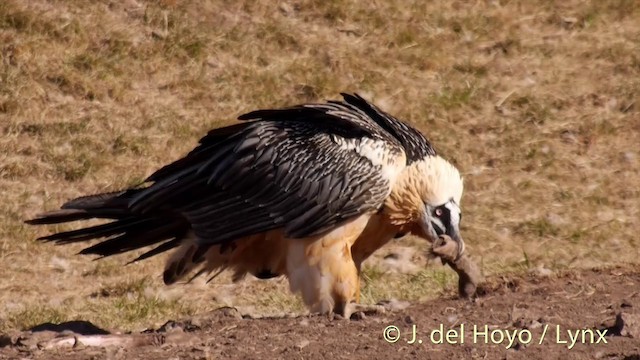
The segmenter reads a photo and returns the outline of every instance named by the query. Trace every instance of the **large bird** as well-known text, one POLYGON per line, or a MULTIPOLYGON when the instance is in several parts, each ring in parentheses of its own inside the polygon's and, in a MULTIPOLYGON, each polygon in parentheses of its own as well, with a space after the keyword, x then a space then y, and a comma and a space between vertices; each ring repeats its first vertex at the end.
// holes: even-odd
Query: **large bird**
POLYGON ((234 271, 234 282, 249 274, 262 279, 285 275, 293 293, 300 293, 310 312, 348 315, 367 306, 359 304, 359 276, 362 262, 394 237, 410 232, 431 242, 446 234, 458 243, 459 255, 465 250, 459 230, 463 181, 458 169, 437 154, 431 144, 418 130, 386 113, 357 94, 342 94, 344 100, 302 104, 285 108, 258 110, 240 116, 237 124, 212 130, 184 157, 159 169, 138 186, 120 191, 80 197, 67 202, 58 210, 48 212, 26 222, 30 224, 52 224, 91 219, 110 219, 107 223, 46 236, 38 239, 63 244, 103 239, 80 252, 105 257, 154 246, 132 261, 137 261, 172 250, 163 273, 164 283, 172 284, 191 274, 218 273, 226 269, 234 271))

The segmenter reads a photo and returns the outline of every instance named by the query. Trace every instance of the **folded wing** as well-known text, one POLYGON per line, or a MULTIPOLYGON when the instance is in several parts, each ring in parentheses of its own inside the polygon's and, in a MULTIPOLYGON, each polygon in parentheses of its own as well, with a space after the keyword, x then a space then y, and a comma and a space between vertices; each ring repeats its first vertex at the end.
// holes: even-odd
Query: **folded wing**
POLYGON ((391 173, 388 167, 405 166, 405 153, 399 141, 386 131, 361 108, 344 103, 303 104, 285 109, 260 110, 241 116, 239 124, 213 130, 200 140, 199 145, 184 157, 160 169, 146 179, 148 185, 110 194, 90 196, 70 201, 60 209, 28 222, 35 224, 55 223, 95 218, 116 220, 108 224, 46 236, 41 239, 63 243, 88 240, 103 237, 112 237, 82 251, 107 256, 164 242, 141 258, 145 258, 178 246, 186 231, 194 232, 200 245, 225 244, 237 239, 275 229, 282 229, 288 238, 302 238, 317 235, 352 217, 379 209, 390 191, 391 173))

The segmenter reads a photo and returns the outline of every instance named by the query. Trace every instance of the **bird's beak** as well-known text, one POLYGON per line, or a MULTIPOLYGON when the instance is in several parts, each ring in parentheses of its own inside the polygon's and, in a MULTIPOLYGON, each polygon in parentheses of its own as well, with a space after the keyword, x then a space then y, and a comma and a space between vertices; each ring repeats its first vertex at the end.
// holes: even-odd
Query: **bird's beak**
POLYGON ((446 235, 450 238, 457 243, 458 250, 454 261, 458 261, 464 253, 465 249, 465 244, 460 234, 459 225, 458 223, 438 224, 434 223, 432 218, 425 216, 425 220, 421 222, 421 229, 426 238, 434 241, 442 235, 446 235))

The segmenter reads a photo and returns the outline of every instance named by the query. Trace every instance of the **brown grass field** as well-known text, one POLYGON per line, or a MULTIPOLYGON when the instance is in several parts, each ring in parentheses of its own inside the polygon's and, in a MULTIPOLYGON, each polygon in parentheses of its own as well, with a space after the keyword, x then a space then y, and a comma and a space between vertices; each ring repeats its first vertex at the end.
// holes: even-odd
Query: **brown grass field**
MULTIPOLYGON (((623 297, 640 309, 640 239, 640 3, 636 0, 351 1, 345 0, 255 1, 33 0, 2 0, 0 6, 0 332, 11 333, 43 323, 82 319, 104 328, 135 332, 160 326, 168 320, 206 314, 225 305, 235 307, 242 313, 254 316, 304 312, 301 300, 289 294, 285 279, 264 281, 249 279, 234 285, 226 275, 213 281, 163 286, 161 276, 165 256, 123 267, 135 254, 94 261, 76 254, 82 246, 56 246, 35 241, 37 237, 70 226, 32 227, 22 223, 41 211, 55 209, 71 197, 118 189, 138 182, 159 167, 186 154, 209 129, 232 123, 238 115, 254 109, 337 99, 340 92, 358 92, 392 114, 421 128, 444 157, 458 165, 465 178, 462 232, 471 254, 492 284, 511 283, 506 279, 545 279, 555 291, 562 291, 566 274, 589 280, 594 268, 599 271, 577 296, 587 302, 600 291, 612 291, 607 301, 614 304, 623 297), (598 288, 610 278, 621 280, 620 288, 598 288)), ((366 263, 362 293, 366 304, 392 298, 426 306, 417 313, 402 309, 416 319, 430 319, 423 311, 439 312, 438 301, 454 295, 457 281, 454 271, 426 259, 426 243, 409 236, 389 244, 366 263)), ((397 349, 381 340, 381 330, 394 317, 372 321, 370 316, 362 325, 345 323, 332 334, 338 339, 366 328, 373 336, 367 346, 373 357, 397 355, 397 349)), ((257 324, 237 325, 246 335, 295 328, 300 320, 257 324)), ((604 358, 640 359, 637 338, 604 352, 604 358)), ((254 357, 325 357, 319 346, 298 346, 294 349, 254 357)), ((3 349, 0 340, 0 356, 48 358, 54 354, 3 349)), ((113 352, 83 353, 82 349, 55 354, 80 358, 126 356, 113 352)), ((494 356, 546 357, 540 350, 513 352, 492 349, 494 356)), ((469 350, 446 349, 446 357, 471 358, 469 350)), ((312 319, 307 334, 335 323, 312 319)), ((562 305, 604 311, 607 302, 591 308, 579 302, 562 305)), ((135 356, 166 356, 156 348, 135 356)), ((535 301, 553 303, 554 292, 550 292, 535 301)), ((477 314, 469 318, 481 325, 490 320, 477 314)), ((246 356, 250 353, 223 352, 222 356, 246 356)), ((298 343, 279 338, 286 349, 298 343)), ((596 345, 581 354, 592 359, 596 345)), ((527 304, 526 295, 514 300, 527 304)))

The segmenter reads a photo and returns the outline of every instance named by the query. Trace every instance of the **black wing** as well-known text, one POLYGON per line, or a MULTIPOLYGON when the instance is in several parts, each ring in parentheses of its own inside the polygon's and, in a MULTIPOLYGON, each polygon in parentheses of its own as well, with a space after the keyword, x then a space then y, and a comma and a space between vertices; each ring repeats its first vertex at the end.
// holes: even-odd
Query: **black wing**
MULTIPOLYGON (((367 139, 387 148, 391 156, 399 156, 400 148, 392 143, 385 142, 383 132, 376 133, 374 128, 353 127, 353 123, 336 122, 334 117, 325 115, 322 121, 285 121, 269 121, 264 119, 276 114, 265 111, 252 113, 263 120, 248 124, 236 133, 222 141, 216 141, 194 153, 198 160, 184 161, 185 166, 175 167, 170 173, 164 172, 157 182, 134 197, 130 203, 131 210, 142 214, 168 208, 181 212, 203 244, 221 243, 242 237, 282 227, 287 237, 300 238, 316 235, 349 218, 380 207, 389 191, 388 180, 381 175, 383 164, 374 164, 369 158, 343 146, 338 140, 360 143, 366 133, 367 139)), ((282 120, 284 113, 276 111, 282 120)))
POLYGON ((188 231, 192 228, 206 244, 221 243, 254 233, 282 227, 290 237, 304 237, 317 234, 348 218, 379 207, 388 191, 387 179, 381 178, 381 161, 375 163, 355 151, 360 142, 375 140, 391 157, 401 155, 407 141, 394 130, 393 119, 378 111, 365 101, 356 99, 347 103, 306 104, 283 109, 257 111, 241 116, 242 123, 211 130, 188 155, 163 167, 144 180, 151 184, 123 191, 78 198, 63 205, 62 209, 42 214, 26 223, 33 224, 51 224, 90 219, 113 219, 110 223, 44 236, 41 240, 67 243, 107 237, 104 241, 85 249, 81 253, 109 256, 152 245, 158 245, 135 260, 146 258, 178 246, 188 231), (351 144, 345 148, 345 141, 351 144))

